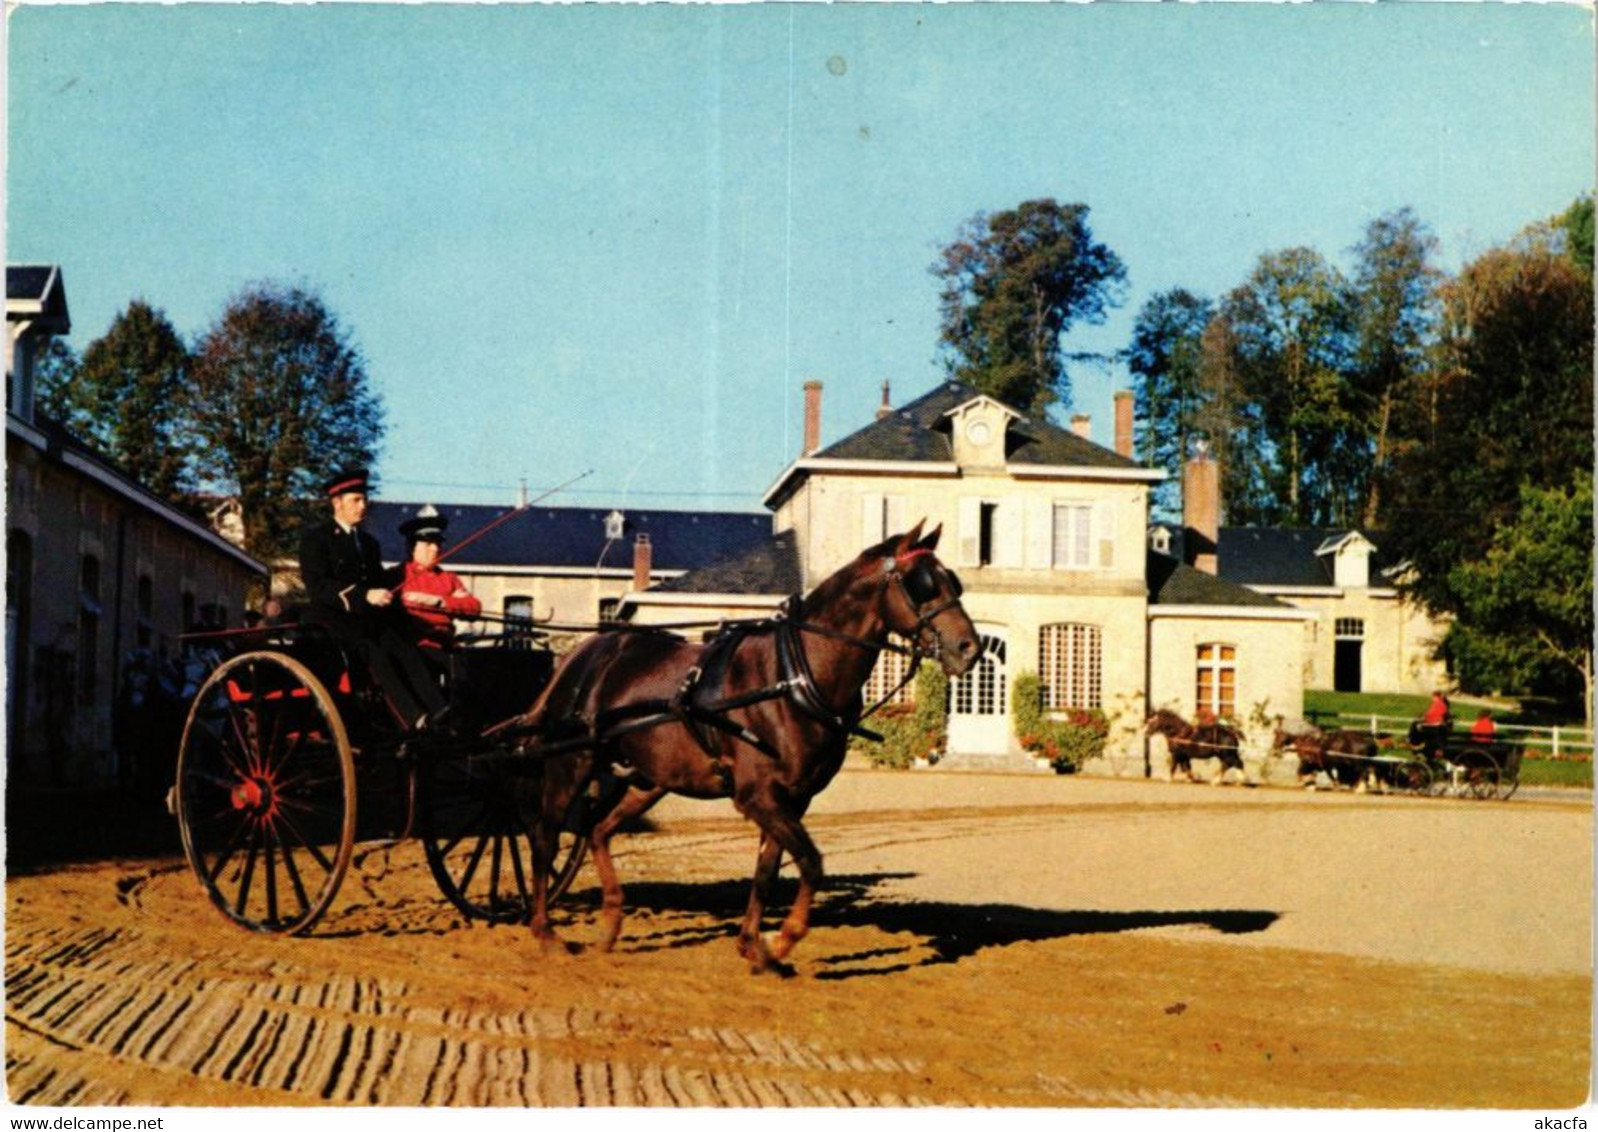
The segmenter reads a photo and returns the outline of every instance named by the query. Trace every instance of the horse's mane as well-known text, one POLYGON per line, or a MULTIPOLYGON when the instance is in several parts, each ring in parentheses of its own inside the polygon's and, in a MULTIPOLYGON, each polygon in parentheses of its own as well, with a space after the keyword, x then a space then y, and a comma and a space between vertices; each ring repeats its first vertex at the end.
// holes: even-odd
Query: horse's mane
POLYGON ((817 584, 803 600, 803 608, 807 615, 820 608, 825 608, 842 599, 867 573, 876 568, 882 559, 892 558, 901 536, 895 535, 863 551, 854 559, 817 584))

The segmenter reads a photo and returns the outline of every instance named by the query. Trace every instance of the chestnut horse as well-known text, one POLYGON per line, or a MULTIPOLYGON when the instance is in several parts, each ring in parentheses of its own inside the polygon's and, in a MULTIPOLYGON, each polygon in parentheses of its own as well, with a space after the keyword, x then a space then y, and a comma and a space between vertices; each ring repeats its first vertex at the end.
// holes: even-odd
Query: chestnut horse
POLYGON ((532 931, 546 948, 558 941, 548 919, 546 880, 558 835, 575 799, 598 776, 613 770, 625 787, 600 794, 588 842, 603 891, 600 949, 610 950, 621 932, 623 899, 609 845, 616 831, 670 793, 701 799, 731 798, 737 810, 760 827, 760 841, 749 902, 736 940, 739 953, 756 972, 785 957, 808 930, 810 908, 823 878, 822 857, 801 821, 811 801, 837 774, 862 710, 862 689, 892 632, 957 677, 973 667, 981 653, 977 633, 960 603, 960 583, 933 554, 942 527, 922 539, 921 525, 869 548, 771 621, 726 632, 704 645, 659 631, 614 632, 588 638, 564 661, 521 724, 534 734, 527 753, 543 765, 534 843, 532 931), (769 948, 759 929, 784 852, 794 860, 800 877, 797 897, 769 948), (676 717, 662 719, 662 706, 679 709, 676 717), (691 699, 702 683, 709 701, 691 699))
POLYGON ((1219 784, 1228 768, 1234 768, 1242 775, 1246 775, 1239 753, 1241 734, 1233 728, 1217 723, 1190 724, 1174 711, 1162 708, 1155 711, 1148 717, 1145 733, 1149 735, 1161 734, 1166 737, 1171 759, 1171 772, 1173 777, 1179 769, 1192 781, 1191 761, 1196 758, 1218 758, 1221 763, 1221 771, 1213 781, 1219 784))
POLYGON ((1378 750, 1374 738, 1361 731, 1346 729, 1324 732, 1313 726, 1304 731, 1292 735, 1278 727, 1274 735, 1273 750, 1282 751, 1291 748, 1298 757, 1300 779, 1307 777, 1313 782, 1315 774, 1325 772, 1334 786, 1357 787, 1368 779, 1373 786, 1378 764, 1374 761, 1378 750))

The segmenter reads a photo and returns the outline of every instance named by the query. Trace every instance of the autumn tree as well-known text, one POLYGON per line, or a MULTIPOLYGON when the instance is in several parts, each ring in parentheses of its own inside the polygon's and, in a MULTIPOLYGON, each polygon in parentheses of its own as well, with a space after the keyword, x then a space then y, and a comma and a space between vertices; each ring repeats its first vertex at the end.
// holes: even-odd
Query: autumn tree
POLYGON ((1594 199, 1589 195, 1578 200, 1552 222, 1563 232, 1562 249, 1565 255, 1590 277, 1594 271, 1594 199))
POLYGON ((1146 465, 1165 469, 1171 477, 1156 489, 1155 502, 1168 510, 1181 511, 1183 469, 1198 431, 1205 400, 1203 377, 1204 333, 1214 314, 1213 303, 1180 287, 1151 296, 1138 315, 1125 359, 1133 381, 1138 456, 1146 465))
POLYGON ((189 354, 186 347, 163 312, 136 298, 115 319, 105 335, 90 343, 65 386, 53 385, 47 411, 54 411, 72 429, 147 488, 171 500, 189 486, 184 393, 189 354))
POLYGON ((76 353, 65 340, 52 336, 44 350, 35 355, 33 362, 33 376, 37 406, 49 416, 79 436, 88 436, 87 423, 73 401, 73 387, 80 362, 76 353))
POLYGON ((213 487, 237 493, 242 505, 247 548, 268 560, 293 546, 303 502, 315 498, 323 478, 344 465, 372 462, 383 432, 382 403, 370 388, 363 359, 343 328, 317 295, 299 287, 268 283, 251 286, 234 300, 194 349, 190 406, 197 438, 196 465, 202 479, 213 487))
POLYGON ((1025 201, 1014 209, 978 215, 966 222, 930 270, 942 281, 940 340, 948 373, 985 393, 1025 411, 1040 412, 1055 401, 1069 407, 1072 393, 1061 339, 1077 322, 1100 323, 1108 309, 1120 303, 1126 273, 1119 259, 1108 247, 1096 241, 1088 224, 1088 206, 1045 199, 1025 201))

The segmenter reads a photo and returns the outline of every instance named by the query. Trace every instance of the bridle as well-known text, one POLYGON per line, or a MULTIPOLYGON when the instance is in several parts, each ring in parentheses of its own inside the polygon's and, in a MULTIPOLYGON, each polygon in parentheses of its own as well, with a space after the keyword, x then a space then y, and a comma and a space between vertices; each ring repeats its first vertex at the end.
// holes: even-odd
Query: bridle
MULTIPOLYGON (((779 623, 779 660, 783 673, 783 682, 805 713, 835 728, 848 731, 859 730, 859 721, 875 713, 897 695, 915 677, 923 658, 941 659, 942 645, 931 623, 935 617, 959 604, 963 589, 954 573, 948 572, 950 596, 939 602, 940 588, 932 573, 931 564, 921 559, 935 559, 931 550, 918 547, 894 558, 887 572, 888 584, 899 588, 917 621, 908 634, 910 647, 887 642, 870 640, 800 619, 803 598, 796 594, 787 599, 776 618, 779 623), (850 720, 832 710, 820 697, 800 636, 806 633, 824 636, 873 652, 889 652, 910 658, 904 677, 876 703, 850 720)), ((866 736, 880 740, 881 736, 862 731, 866 736)))

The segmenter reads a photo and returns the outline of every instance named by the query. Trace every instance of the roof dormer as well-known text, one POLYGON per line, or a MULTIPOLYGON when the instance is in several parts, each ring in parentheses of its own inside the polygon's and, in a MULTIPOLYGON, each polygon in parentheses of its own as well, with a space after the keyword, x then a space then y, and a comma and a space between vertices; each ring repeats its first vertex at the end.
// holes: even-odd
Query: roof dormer
POLYGON ((1010 423, 1023 420, 1019 413, 991 397, 980 395, 958 405, 943 415, 951 430, 951 439, 955 463, 962 468, 1002 470, 1006 464, 1006 438, 1010 423))
POLYGON ((1375 545, 1357 531, 1351 531, 1325 539, 1315 552, 1325 563, 1329 558, 1334 585, 1346 588, 1367 588, 1370 584, 1370 560, 1376 549, 1375 545))

